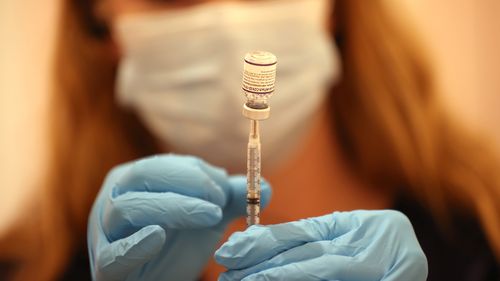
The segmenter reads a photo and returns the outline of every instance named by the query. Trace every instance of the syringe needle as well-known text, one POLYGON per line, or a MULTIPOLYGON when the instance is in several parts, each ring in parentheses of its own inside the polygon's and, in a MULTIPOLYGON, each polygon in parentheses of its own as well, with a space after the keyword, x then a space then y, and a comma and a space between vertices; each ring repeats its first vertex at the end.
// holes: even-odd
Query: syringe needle
POLYGON ((258 121, 256 120, 250 120, 251 127, 250 130, 250 137, 253 138, 257 138, 258 136, 258 121))

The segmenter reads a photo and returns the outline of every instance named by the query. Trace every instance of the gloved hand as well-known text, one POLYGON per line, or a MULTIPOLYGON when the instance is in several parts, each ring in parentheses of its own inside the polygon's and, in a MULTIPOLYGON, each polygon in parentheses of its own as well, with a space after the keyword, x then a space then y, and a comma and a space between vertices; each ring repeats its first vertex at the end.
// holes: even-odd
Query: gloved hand
POLYGON ((393 281, 409 280, 414 281, 424 281, 427 277, 427 260, 417 240, 409 220, 401 213, 394 211, 355 211, 351 212, 339 212, 319 217, 270 226, 253 226, 242 232, 236 232, 215 252, 215 260, 230 270, 219 276, 219 280, 242 280, 246 281, 261 280, 269 281, 274 280, 300 281, 319 280, 370 281, 374 280, 393 281))
MULTIPOLYGON (((195 157, 174 155, 164 155, 147 158, 116 167, 109 173, 93 206, 88 223, 88 245, 93 280, 180 280, 184 281, 195 280, 212 254, 228 223, 238 216, 245 214, 246 202, 246 178, 241 176, 228 176, 225 170, 210 165, 195 157)), ((262 185, 262 204, 266 205, 270 196, 270 187, 265 181, 262 185)))

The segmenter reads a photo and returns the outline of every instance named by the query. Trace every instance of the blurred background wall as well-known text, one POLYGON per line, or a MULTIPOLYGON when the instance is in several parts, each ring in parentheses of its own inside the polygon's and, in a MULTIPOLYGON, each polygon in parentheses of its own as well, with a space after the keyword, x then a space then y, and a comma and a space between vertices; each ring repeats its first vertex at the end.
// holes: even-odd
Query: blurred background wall
MULTIPOLYGON (((50 91, 50 62, 54 46, 55 27, 57 22, 58 0, 31 1, 25 0, 1 0, 0 5, 0 235, 22 207, 32 198, 45 170, 47 136, 46 132, 47 124, 46 119, 48 99, 50 91)), ((455 115, 479 133, 487 135, 500 146, 500 65, 500 0, 443 0, 439 1, 427 0, 390 0, 396 12, 405 20, 411 20, 420 30, 436 61, 440 85, 444 93, 443 97, 455 115)))
POLYGON ((47 156, 46 113, 50 88, 50 62, 54 44, 55 29, 57 14, 57 0, 32 1, 26 0, 1 0, 0 5, 0 234, 15 216, 19 208, 23 207, 32 195, 45 170, 45 163, 47 156))

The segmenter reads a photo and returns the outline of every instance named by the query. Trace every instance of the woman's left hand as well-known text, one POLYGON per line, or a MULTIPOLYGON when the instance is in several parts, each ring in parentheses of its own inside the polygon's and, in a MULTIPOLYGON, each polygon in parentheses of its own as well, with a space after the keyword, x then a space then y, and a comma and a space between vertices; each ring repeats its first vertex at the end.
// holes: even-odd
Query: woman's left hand
POLYGON ((427 277, 427 260, 418 242, 410 222, 402 213, 395 211, 355 211, 351 212, 338 212, 324 216, 287 223, 267 226, 253 226, 242 232, 236 232, 229 239, 215 254, 215 260, 229 270, 220 276, 218 280, 286 280, 290 281, 297 280, 303 281, 316 280, 370 281, 374 280, 391 281, 401 280, 424 281, 427 277))

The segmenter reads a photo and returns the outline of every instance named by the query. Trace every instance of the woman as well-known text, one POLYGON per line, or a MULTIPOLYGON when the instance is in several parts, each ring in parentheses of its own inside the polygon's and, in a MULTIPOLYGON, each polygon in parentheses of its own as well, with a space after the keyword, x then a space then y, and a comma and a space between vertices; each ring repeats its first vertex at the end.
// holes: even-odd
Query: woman
MULTIPOLYGON (((298 131, 306 138, 289 145, 297 151, 269 177, 274 187, 274 201, 264 213, 264 223, 276 223, 323 215, 339 210, 396 208, 410 218, 429 263, 429 280, 497 280, 500 251, 500 191, 496 159, 484 145, 448 119, 437 99, 429 67, 411 36, 388 16, 382 1, 337 1, 330 7, 332 43, 335 38, 342 67, 340 76, 321 107, 318 103, 307 112, 319 112, 307 122, 313 129, 298 131), (314 205, 287 208, 289 203, 299 199, 314 205)), ((163 128, 158 129, 136 101, 127 107, 126 90, 138 85, 125 83, 123 71, 130 44, 124 37, 138 33, 119 31, 118 19, 127 14, 142 13, 147 15, 157 10, 190 12, 194 9, 212 7, 219 1, 177 1, 162 3, 145 1, 67 1, 63 4, 56 58, 56 91, 52 103, 53 158, 46 188, 34 215, 30 214, 1 244, 2 253, 14 269, 11 273, 15 280, 51 280, 63 277, 73 281, 81 268, 87 218, 105 175, 112 167, 134 159, 171 150, 192 153, 175 147, 190 139, 181 137, 175 142, 171 133, 164 143, 163 128), (116 102, 115 91, 121 97, 122 105, 116 102)), ((95 225, 113 223, 113 208, 104 200, 117 182, 123 184, 132 166, 147 167, 139 176, 154 174, 157 163, 147 159, 141 164, 126 164, 114 169, 103 186, 89 221, 89 247, 94 278, 108 277, 131 280, 140 273, 106 268, 100 264, 111 252, 99 243, 105 240, 95 225), (106 223, 99 220, 101 215, 112 219, 106 223)), ((231 271, 220 277, 230 279, 263 273, 270 265, 259 265, 262 261, 274 257, 251 240, 248 244, 253 251, 261 254, 261 258, 237 260, 242 234, 237 234, 216 253, 216 260, 231 271)), ((176 263, 165 263, 163 276, 197 276, 223 230, 217 229, 217 233, 203 249, 194 251, 206 254, 201 259, 186 248, 166 253, 187 258, 176 263)), ((230 178, 222 171, 190 157, 159 156, 161 166, 172 170, 196 166, 220 186, 242 187, 241 178, 230 178)), ((414 245, 404 218, 384 214, 373 219, 365 214, 354 213, 354 219, 362 220, 363 238, 377 233, 379 223, 397 221, 385 229, 392 229, 401 245, 414 245)), ((270 227, 251 228, 249 238, 290 233, 290 225, 307 234, 307 228, 293 223, 284 225, 285 231, 270 227)), ((181 240, 194 237, 185 244, 208 239, 207 232, 183 233, 178 240, 168 240, 171 245, 184 245, 181 240)), ((161 229, 146 226, 144 232, 160 242, 148 245, 161 245, 167 238, 161 229)), ((218 214, 223 229, 231 219, 242 212, 218 214)), ((124 229, 114 238, 111 232, 103 233, 113 241, 133 236, 124 229)), ((212 265, 204 274, 207 279, 219 275, 212 265)), ((311 221, 320 225, 332 217, 319 217, 311 221)), ((221 158, 207 159, 214 164, 227 164, 221 158)), ((145 55, 147 61, 161 60, 161 56, 145 55)), ((264 146, 264 155, 275 153, 264 146)), ((319 74, 335 75, 335 71, 325 71, 319 74)), ((290 155, 290 149, 283 149, 283 155, 290 155)), ((274 249, 276 243, 270 242, 268 249, 274 249)), ((231 171, 240 169, 223 165, 231 171)), ((182 127, 174 131, 182 133, 182 127)))

